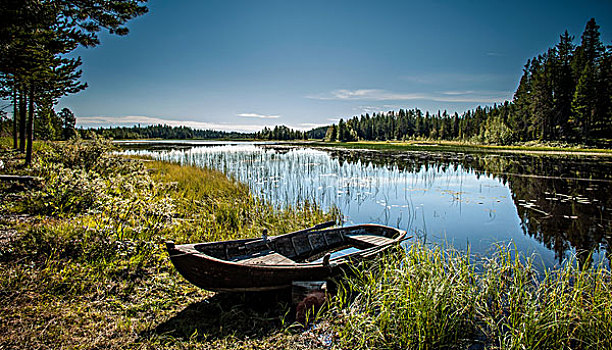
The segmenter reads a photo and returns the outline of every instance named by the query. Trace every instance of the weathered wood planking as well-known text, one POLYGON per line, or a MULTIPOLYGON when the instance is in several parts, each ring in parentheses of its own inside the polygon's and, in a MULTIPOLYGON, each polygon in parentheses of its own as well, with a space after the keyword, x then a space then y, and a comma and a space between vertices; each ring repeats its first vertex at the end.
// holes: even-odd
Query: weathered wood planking
POLYGON ((347 266, 357 260, 374 258, 380 252, 405 239, 407 232, 393 228, 379 225, 358 225, 322 230, 312 229, 258 239, 247 239, 175 246, 173 242, 167 242, 167 248, 170 258, 177 269, 188 281, 202 288, 217 291, 257 291, 278 289, 291 287, 293 281, 322 281, 341 274, 347 266), (322 254, 328 254, 348 246, 353 246, 361 249, 356 252, 320 261, 313 259, 322 254))
POLYGON ((270 250, 262 252, 262 254, 251 257, 246 257, 245 259, 237 260, 239 262, 245 264, 249 264, 256 265, 260 264, 265 265, 274 265, 295 264, 296 262, 280 254, 270 250))
POLYGON ((351 235, 347 236, 347 242, 355 241, 359 243, 364 243, 370 246, 378 246, 388 244, 393 242, 393 239, 382 236, 362 234, 357 235, 351 235))

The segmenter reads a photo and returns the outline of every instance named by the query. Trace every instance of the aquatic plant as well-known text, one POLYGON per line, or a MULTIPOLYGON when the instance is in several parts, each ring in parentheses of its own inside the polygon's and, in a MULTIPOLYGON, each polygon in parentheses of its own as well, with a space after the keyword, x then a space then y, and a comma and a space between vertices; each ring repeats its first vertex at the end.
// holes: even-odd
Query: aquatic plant
POLYGON ((406 251, 401 249, 363 270, 356 269, 346 283, 342 284, 335 302, 328 313, 329 318, 335 320, 334 327, 340 347, 398 349, 462 348, 474 344, 493 349, 601 349, 612 347, 612 284, 610 271, 602 265, 581 269, 577 263, 567 262, 563 267, 546 270, 541 276, 533 263, 533 257, 526 257, 507 246, 499 246, 497 252, 491 257, 479 262, 470 261, 469 255, 449 249, 429 248, 417 242, 406 251))

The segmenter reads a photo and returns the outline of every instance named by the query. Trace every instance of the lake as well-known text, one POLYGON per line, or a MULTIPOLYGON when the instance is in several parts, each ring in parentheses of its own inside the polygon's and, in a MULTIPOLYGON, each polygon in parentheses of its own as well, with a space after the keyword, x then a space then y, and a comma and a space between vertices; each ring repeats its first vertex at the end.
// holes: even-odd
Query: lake
POLYGON ((609 258, 609 245, 612 241, 612 157, 558 155, 554 156, 493 153, 466 154, 461 153, 377 151, 328 149, 277 145, 272 143, 181 141, 121 142, 126 154, 146 155, 156 159, 217 169, 248 185, 253 193, 281 207, 311 200, 326 208, 337 207, 343 215, 344 225, 363 223, 377 223, 404 229, 426 242, 447 245, 479 255, 487 255, 498 244, 513 244, 525 254, 538 254, 537 261, 552 267, 575 253, 583 261, 590 253, 598 260, 609 258))

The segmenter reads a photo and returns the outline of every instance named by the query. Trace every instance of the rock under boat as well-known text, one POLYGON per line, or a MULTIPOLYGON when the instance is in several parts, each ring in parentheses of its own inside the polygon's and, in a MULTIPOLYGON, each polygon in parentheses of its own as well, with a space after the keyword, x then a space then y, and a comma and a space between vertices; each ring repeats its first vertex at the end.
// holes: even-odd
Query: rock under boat
POLYGON ((171 261, 182 276, 198 287, 213 291, 229 291, 233 292, 274 290, 289 287, 295 281, 317 281, 326 280, 339 274, 350 264, 360 260, 371 259, 383 251, 406 239, 406 232, 395 228, 372 224, 367 224, 327 229, 335 222, 329 222, 307 229, 269 238, 264 232, 263 238, 246 239, 193 244, 175 245, 172 241, 166 244, 171 261))

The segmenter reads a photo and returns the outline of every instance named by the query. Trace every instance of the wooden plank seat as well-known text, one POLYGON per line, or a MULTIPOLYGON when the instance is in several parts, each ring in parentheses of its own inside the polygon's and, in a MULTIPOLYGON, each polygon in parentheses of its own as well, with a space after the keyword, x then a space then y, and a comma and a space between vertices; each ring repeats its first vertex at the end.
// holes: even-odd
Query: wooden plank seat
POLYGON ((260 265, 274 265, 293 264, 297 263, 283 255, 271 250, 264 250, 266 251, 261 251, 254 254, 238 257, 232 260, 243 264, 260 265))
POLYGON ((354 244, 361 246, 365 245, 369 247, 375 246, 379 246, 391 243, 395 240, 382 236, 377 235, 359 234, 355 235, 347 235, 347 241, 354 244))

